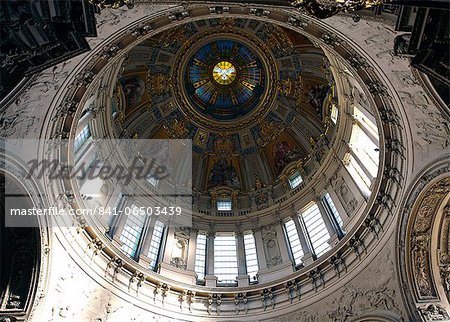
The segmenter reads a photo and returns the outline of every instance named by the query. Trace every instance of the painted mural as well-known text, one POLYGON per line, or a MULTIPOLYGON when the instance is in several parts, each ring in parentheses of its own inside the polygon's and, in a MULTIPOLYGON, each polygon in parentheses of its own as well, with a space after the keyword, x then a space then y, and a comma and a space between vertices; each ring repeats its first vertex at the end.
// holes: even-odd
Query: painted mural
POLYGON ((127 106, 134 106, 138 104, 142 99, 144 95, 145 91, 145 84, 144 80, 137 76, 134 76, 129 78, 120 78, 119 81, 122 87, 123 92, 126 100, 127 106))
POLYGON ((219 159, 215 161, 209 174, 208 182, 208 186, 211 187, 222 186, 226 186, 238 189, 242 186, 238 178, 238 174, 236 169, 231 162, 228 162, 224 159, 219 159))
POLYGON ((324 85, 316 85, 312 87, 308 93, 308 101, 315 107, 319 109, 321 109, 324 101, 325 100, 330 89, 331 88, 327 85, 323 84, 324 85))
POLYGON ((287 141, 278 142, 274 145, 273 152, 273 156, 275 163, 275 167, 277 175, 279 175, 287 165, 291 162, 300 158, 300 153, 293 148, 287 141))

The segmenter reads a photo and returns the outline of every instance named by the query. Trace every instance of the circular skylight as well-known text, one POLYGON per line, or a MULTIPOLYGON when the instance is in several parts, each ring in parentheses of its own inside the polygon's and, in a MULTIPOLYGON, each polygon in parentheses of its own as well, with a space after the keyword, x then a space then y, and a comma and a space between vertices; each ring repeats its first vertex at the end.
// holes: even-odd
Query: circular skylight
POLYGON ((260 57, 248 46, 234 39, 222 39, 208 42, 191 54, 186 71, 185 83, 186 95, 196 110, 202 114, 215 120, 232 120, 244 116, 258 106, 262 94, 266 85, 263 66, 260 57))

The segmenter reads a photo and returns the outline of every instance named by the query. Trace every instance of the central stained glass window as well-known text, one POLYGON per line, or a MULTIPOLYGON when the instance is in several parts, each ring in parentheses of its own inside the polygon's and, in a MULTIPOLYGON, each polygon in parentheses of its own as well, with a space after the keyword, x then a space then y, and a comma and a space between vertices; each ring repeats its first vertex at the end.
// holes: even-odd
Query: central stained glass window
POLYGON ((214 66, 213 73, 213 77, 217 83, 221 84, 222 85, 227 85, 233 82, 233 81, 236 77, 236 70, 234 66, 231 62, 226 61, 222 61, 218 63, 214 66))
POLYGON ((186 95, 192 107, 206 116, 216 120, 233 120, 241 117, 253 110, 262 102, 261 98, 266 88, 265 69, 261 59, 256 50, 238 40, 230 39, 210 41, 194 52, 188 60, 185 77, 185 85, 186 95))

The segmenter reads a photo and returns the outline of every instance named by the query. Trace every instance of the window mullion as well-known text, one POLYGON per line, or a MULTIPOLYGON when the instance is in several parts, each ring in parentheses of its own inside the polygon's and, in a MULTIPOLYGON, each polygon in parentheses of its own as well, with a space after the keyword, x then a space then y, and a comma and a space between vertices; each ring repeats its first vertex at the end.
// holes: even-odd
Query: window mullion
MULTIPOLYGON (((355 152, 352 148, 351 153, 351 154, 356 163, 358 163, 358 164, 365 174, 369 179, 370 182, 372 182, 374 178, 370 172, 366 167, 358 155, 357 156, 355 152)), ((370 184, 369 185, 370 187, 370 184)))
POLYGON ((364 124, 358 119, 356 119, 358 126, 361 131, 377 146, 379 145, 379 139, 372 133, 366 128, 365 124, 364 124))
POLYGON ((340 230, 336 223, 333 220, 329 210, 327 210, 322 201, 320 197, 316 199, 316 204, 318 207, 323 220, 330 236, 330 244, 335 241, 335 238, 337 238, 341 237, 340 230))
MULTIPOLYGON (((294 214, 293 216, 293 220, 295 224, 301 245, 303 250, 304 256, 307 260, 308 259, 308 255, 312 256, 313 260, 315 258, 315 254, 307 231, 304 223, 303 219, 300 214, 294 214)), ((302 259, 306 266, 305 260, 302 259)))
POLYGON ((141 234, 135 254, 135 260, 138 261, 139 261, 140 254, 141 254, 144 242, 148 233, 149 228, 148 225, 149 221, 149 217, 147 215, 144 222, 143 230, 141 234))

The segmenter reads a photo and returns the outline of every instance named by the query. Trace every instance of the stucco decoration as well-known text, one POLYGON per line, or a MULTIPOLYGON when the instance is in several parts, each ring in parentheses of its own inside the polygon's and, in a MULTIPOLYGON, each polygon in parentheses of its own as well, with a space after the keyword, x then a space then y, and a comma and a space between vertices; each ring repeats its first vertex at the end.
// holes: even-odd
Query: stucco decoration
POLYGON ((404 206, 404 210, 400 217, 397 240, 399 246, 398 250, 399 268, 400 277, 402 281, 403 294, 413 321, 432 321, 449 320, 441 317, 448 313, 448 254, 448 200, 450 192, 450 168, 448 164, 448 158, 442 158, 437 160, 417 177, 404 206))
POLYGON ((433 281, 431 262, 431 231, 433 222, 438 209, 444 199, 450 191, 450 176, 437 182, 432 187, 428 189, 418 207, 410 236, 411 240, 411 257, 413 265, 411 265, 412 275, 414 283, 417 289, 419 299, 437 298, 436 288, 433 281))
POLYGON ((282 263, 280 250, 277 238, 277 234, 274 229, 270 226, 265 226, 262 230, 262 236, 264 244, 264 248, 266 257, 267 265, 268 269, 282 263))
POLYGON ((387 248, 388 249, 376 257, 372 263, 377 263, 377 265, 372 265, 359 276, 350 282, 332 295, 325 301, 320 303, 316 303, 301 311, 291 313, 278 318, 277 321, 293 321, 310 322, 333 321, 339 322, 350 321, 364 321, 364 316, 371 315, 370 321, 375 321, 374 317, 378 318, 382 321, 401 321, 404 313, 399 302, 395 284, 395 266, 393 261, 391 249, 387 248))
POLYGON ((443 214, 441 234, 440 245, 438 256, 439 260, 440 274, 442 281, 448 300, 450 301, 450 205, 447 205, 444 209, 444 214, 443 214))

